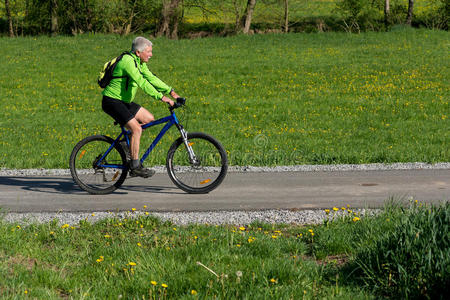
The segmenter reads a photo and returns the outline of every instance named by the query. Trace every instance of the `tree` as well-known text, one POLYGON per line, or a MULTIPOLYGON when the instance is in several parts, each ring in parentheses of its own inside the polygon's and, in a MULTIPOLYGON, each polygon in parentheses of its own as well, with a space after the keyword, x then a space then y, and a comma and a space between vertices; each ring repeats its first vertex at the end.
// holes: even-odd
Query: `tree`
POLYGON ((251 23, 252 18, 254 10, 256 4, 256 0, 248 0, 247 2, 247 6, 246 11, 244 17, 245 18, 243 32, 244 34, 248 34, 250 29, 251 23))
POLYGON ((387 30, 390 24, 390 0, 385 0, 384 15, 384 22, 387 30))
POLYGON ((176 39, 178 35, 178 28, 180 17, 179 6, 182 0, 163 0, 162 12, 162 16, 160 20, 159 26, 157 31, 156 36, 165 36, 174 39, 176 39))
POLYGON ((288 33, 289 27, 289 4, 288 0, 284 0, 284 32, 287 33, 288 33))
POLYGON ((412 21, 413 9, 414 4, 414 0, 409 0, 408 3, 408 11, 406 20, 406 24, 410 26, 411 26, 412 21))
POLYGON ((10 37, 14 37, 15 36, 14 31, 13 24, 12 20, 10 7, 9 2, 9 0, 5 0, 5 8, 8 21, 9 25, 9 35, 10 37))
POLYGON ((54 35, 58 34, 59 29, 58 24, 58 4, 57 0, 52 0, 51 5, 51 33, 54 35))

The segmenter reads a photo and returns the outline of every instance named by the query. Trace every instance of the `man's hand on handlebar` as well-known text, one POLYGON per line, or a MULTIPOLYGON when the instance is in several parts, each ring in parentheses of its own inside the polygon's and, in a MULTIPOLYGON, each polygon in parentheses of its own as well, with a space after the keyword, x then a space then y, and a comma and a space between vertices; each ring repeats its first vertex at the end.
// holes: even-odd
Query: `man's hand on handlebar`
POLYGON ((167 103, 172 107, 173 107, 175 102, 166 96, 162 96, 164 97, 160 100, 167 103))

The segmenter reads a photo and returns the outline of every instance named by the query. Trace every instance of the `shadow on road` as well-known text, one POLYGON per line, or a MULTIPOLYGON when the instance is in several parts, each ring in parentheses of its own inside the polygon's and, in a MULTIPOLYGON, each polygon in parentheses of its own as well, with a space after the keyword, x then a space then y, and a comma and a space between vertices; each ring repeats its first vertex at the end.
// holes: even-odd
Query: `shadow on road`
MULTIPOLYGON (((19 189, 35 192, 54 194, 70 194, 89 195, 89 194, 76 185, 71 178, 57 177, 4 177, 0 176, 0 186, 11 186, 21 188, 19 189)), ((167 194, 184 194, 184 192, 174 191, 174 187, 166 186, 154 186, 146 185, 147 186, 132 185, 128 186, 124 185, 112 193, 115 194, 128 194, 128 192, 156 193, 167 194)))

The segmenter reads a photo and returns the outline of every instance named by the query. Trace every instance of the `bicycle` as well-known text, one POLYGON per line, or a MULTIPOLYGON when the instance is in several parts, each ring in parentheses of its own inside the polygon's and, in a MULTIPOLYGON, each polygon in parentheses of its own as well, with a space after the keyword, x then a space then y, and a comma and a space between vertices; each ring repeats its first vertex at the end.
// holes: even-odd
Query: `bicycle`
MULTIPOLYGON (((169 107, 170 115, 140 126, 143 130, 156 125, 166 123, 139 161, 143 163, 165 134, 174 124, 179 131, 181 136, 173 142, 168 151, 166 159, 166 166, 169 177, 177 187, 188 193, 207 193, 218 187, 224 179, 227 173, 228 163, 226 151, 220 143, 210 135, 200 132, 188 133, 176 117, 175 110, 180 107, 185 106, 185 98, 178 98, 173 107, 169 107)), ((74 180, 81 188, 89 193, 98 195, 111 193, 121 186, 127 177, 129 170, 129 149, 131 132, 121 126, 121 133, 114 139, 105 135, 96 135, 85 138, 76 144, 70 156, 70 171, 74 180)))

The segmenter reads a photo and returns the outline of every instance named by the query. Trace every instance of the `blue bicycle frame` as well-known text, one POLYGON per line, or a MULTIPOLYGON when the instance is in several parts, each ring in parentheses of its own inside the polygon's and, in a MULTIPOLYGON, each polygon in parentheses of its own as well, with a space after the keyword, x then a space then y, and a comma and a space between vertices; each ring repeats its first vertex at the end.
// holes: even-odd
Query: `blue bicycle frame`
MULTIPOLYGON (((187 136, 184 131, 182 126, 179 122, 173 110, 172 110, 170 115, 151 122, 140 126, 144 130, 150 127, 164 123, 167 123, 161 130, 157 137, 153 141, 149 147, 140 160, 142 164, 148 156, 168 130, 174 125, 182 132, 183 139, 187 136)), ((108 164, 100 164, 110 152, 124 135, 128 146, 130 145, 129 136, 131 133, 131 131, 127 131, 122 125, 121 127, 121 133, 114 141, 108 149, 98 161, 97 160, 96 166, 103 168, 109 168, 124 169, 128 167, 124 165, 108 164)))

